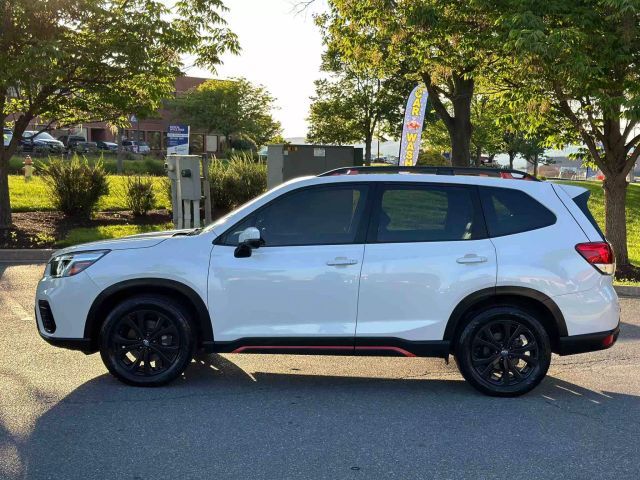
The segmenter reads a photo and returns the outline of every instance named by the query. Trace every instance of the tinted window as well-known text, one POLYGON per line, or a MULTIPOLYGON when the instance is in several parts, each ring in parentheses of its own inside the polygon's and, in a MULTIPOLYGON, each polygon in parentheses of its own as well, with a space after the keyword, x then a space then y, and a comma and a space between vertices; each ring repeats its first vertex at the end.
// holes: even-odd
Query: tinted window
POLYGON ((362 186, 326 187, 303 189, 276 199, 265 207, 252 214, 226 234, 222 243, 226 245, 237 245, 240 232, 251 226, 258 227, 266 246, 322 245, 323 244, 346 244, 355 242, 366 199, 367 187, 362 186))
POLYGON ((389 186, 384 188, 378 209, 376 240, 380 242, 421 242, 467 240, 478 237, 478 227, 482 228, 476 220, 472 190, 466 187, 446 186, 416 185, 414 186, 389 186))
POLYGON ((541 228, 554 224, 556 220, 555 215, 540 203, 522 191, 511 189, 502 188, 480 187, 480 193, 489 235, 493 237, 513 234, 541 228))
POLYGON ((573 198, 573 200, 588 220, 603 239, 605 238, 603 233, 600 228, 590 211, 588 207, 588 202, 590 195, 590 191, 587 190, 583 193, 573 198))

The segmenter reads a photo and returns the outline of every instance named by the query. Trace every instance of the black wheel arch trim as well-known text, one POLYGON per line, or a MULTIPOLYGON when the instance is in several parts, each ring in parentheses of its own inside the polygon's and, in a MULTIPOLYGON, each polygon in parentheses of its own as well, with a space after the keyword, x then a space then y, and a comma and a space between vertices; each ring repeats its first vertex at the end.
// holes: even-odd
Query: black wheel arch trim
POLYGON ((97 339, 92 337, 92 333, 96 331, 96 322, 101 322, 103 319, 99 317, 99 313, 107 301, 113 296, 131 289, 156 287, 175 291, 185 297, 189 300, 197 315, 195 319, 200 334, 199 343, 206 344, 213 341, 213 334, 211 322, 208 310, 205 303, 197 292, 187 285, 175 280, 159 278, 139 278, 119 282, 108 287, 97 296, 90 307, 85 324, 84 334, 84 338, 90 340, 92 344, 95 348, 97 339))
POLYGON ((566 324, 563 314, 555 302, 547 295, 537 290, 531 288, 516 286, 498 286, 487 288, 474 292, 463 299, 456 307, 450 316, 445 329, 443 340, 452 341, 459 325, 464 319, 465 313, 475 305, 481 302, 492 299, 498 300, 502 297, 510 296, 513 297, 522 297, 528 299, 534 300, 544 305, 550 312, 560 337, 564 337, 568 336, 566 324))

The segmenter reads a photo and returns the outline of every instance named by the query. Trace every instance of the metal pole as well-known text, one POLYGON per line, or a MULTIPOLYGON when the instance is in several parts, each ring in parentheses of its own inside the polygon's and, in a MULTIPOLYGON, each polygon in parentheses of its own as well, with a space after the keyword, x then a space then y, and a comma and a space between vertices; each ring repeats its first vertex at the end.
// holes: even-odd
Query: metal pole
POLYGON ((200 226, 200 200, 196 200, 192 202, 193 206, 193 227, 195 228, 199 228, 200 226))
POLYGON ((210 186, 209 169, 209 159, 207 154, 205 153, 203 157, 203 188, 204 202, 205 224, 206 226, 212 222, 212 207, 210 186))
POLYGON ((179 157, 176 157, 176 193, 177 200, 176 203, 176 211, 177 219, 176 228, 179 229, 183 228, 183 204, 181 188, 181 180, 180 162, 179 157))

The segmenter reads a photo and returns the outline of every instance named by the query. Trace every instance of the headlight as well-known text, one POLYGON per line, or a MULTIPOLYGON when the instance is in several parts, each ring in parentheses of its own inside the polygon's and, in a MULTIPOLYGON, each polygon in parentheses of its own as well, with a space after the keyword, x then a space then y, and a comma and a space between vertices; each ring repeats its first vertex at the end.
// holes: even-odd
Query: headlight
POLYGON ((49 275, 54 278, 67 277, 75 275, 81 272, 96 262, 111 250, 95 250, 93 251, 82 251, 59 255, 53 258, 49 263, 49 275))

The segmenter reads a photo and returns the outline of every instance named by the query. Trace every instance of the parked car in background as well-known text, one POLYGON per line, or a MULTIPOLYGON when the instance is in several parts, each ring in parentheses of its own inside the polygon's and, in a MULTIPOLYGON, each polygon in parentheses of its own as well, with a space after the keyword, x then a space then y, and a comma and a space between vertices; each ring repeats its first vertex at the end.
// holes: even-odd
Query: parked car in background
POLYGON ((98 151, 99 150, 111 152, 116 152, 118 147, 117 143, 111 142, 101 141, 97 141, 96 143, 98 151))
POLYGON ((98 151, 98 147, 96 142, 77 142, 75 145, 74 151, 78 153, 95 153, 98 151))
POLYGON ((142 155, 146 155, 150 153, 150 148, 148 144, 144 141, 124 140, 122 144, 125 151, 142 154, 142 155))
POLYGON ((85 142, 87 141, 85 137, 81 135, 65 135, 58 137, 58 140, 62 142, 68 151, 75 150, 76 144, 79 142, 85 142))
POLYGON ((3 128, 3 133, 4 147, 10 146, 9 145, 12 139, 13 134, 11 130, 6 128, 4 130, 3 128))
POLYGON ((614 254, 588 209, 588 189, 539 181, 523 172, 489 169, 350 167, 283 183, 205 228, 151 233, 71 247, 54 253, 38 286, 35 304, 39 334, 49 343, 90 353, 99 351, 108 370, 125 383, 143 386, 163 385, 180 376, 199 347, 208 352, 364 355, 434 356, 447 359, 453 355, 464 378, 482 393, 498 396, 517 396, 532 390, 546 375, 553 353, 567 355, 610 348, 619 334, 619 303, 613 286, 614 254))
POLYGON ((26 152, 36 152, 40 151, 43 153, 63 153, 65 148, 64 144, 46 132, 30 131, 24 131, 21 142, 22 150, 26 152))

